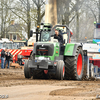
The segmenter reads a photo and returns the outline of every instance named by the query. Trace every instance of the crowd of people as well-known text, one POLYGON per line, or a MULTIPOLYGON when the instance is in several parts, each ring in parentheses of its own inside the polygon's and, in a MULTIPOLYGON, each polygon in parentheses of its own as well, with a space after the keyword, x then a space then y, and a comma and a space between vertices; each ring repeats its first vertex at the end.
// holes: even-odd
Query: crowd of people
POLYGON ((1 52, 1 69, 4 69, 8 63, 7 69, 8 68, 9 69, 10 62, 11 54, 9 51, 9 49, 5 48, 3 48, 1 52))

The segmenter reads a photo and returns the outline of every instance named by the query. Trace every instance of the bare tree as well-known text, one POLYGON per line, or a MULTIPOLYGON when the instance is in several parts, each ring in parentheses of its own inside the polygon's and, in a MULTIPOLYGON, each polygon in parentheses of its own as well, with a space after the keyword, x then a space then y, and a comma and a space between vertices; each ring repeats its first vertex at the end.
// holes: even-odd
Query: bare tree
POLYGON ((43 16, 45 15, 45 9, 44 10, 45 0, 32 0, 36 7, 37 10, 37 24, 41 23, 41 20, 42 20, 43 16), (41 9, 43 10, 41 11, 41 9), (43 9, 42 9, 43 8, 43 9))
POLYGON ((93 0, 88 0, 90 1, 85 0, 85 2, 84 2, 82 7, 81 8, 78 12, 76 18, 75 16, 74 22, 71 23, 71 27, 73 27, 72 30, 74 30, 74 39, 75 37, 76 41, 80 41, 82 42, 84 41, 81 41, 86 39, 85 37, 87 37, 87 39, 93 39, 91 38, 93 38, 94 26, 93 22, 96 21, 97 21, 98 9, 95 1, 93 0))
POLYGON ((31 0, 19 0, 19 3, 21 7, 20 9, 18 4, 15 8, 16 9, 11 9, 11 10, 14 14, 20 18, 27 24, 27 28, 28 38, 30 37, 30 31, 32 22, 33 23, 35 23, 35 25, 39 24, 40 23, 42 18, 43 18, 45 12, 45 8, 42 12, 41 10, 41 6, 42 8, 44 6, 44 2, 45 1, 41 0, 41 3, 40 0, 36 1, 38 0, 29 1, 31 0), (18 12, 20 12, 20 16, 19 13, 18 12))
POLYGON ((7 24, 9 24, 11 16, 11 12, 10 11, 7 7, 6 5, 12 4, 13 2, 13 0, 0 0, 0 5, 1 3, 0 7, 0 11, 1 17, 0 16, 1 20, 1 37, 6 37, 6 30, 7 24))

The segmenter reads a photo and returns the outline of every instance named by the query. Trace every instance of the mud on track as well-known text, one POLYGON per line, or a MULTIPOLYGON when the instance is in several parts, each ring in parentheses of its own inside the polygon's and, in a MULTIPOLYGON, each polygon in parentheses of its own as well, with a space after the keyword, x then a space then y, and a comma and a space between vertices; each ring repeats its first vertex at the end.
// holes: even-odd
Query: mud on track
MULTIPOLYGON (((97 94, 100 94, 100 82, 99 80, 89 81, 81 81, 65 80, 61 80, 63 81, 57 80, 51 80, 53 79, 48 80, 34 79, 36 80, 32 79, 25 79, 24 74, 24 70, 22 69, 15 69, 11 68, 9 69, 0 69, 0 87, 4 87, 4 88, 8 87, 19 86, 34 85, 37 86, 35 85, 43 86, 41 85, 46 86, 44 85, 49 86, 53 86, 58 88, 56 89, 52 89, 49 91, 49 95, 52 96, 64 96, 64 98, 68 98, 73 97, 72 99, 66 99, 69 100, 74 100, 74 97, 76 100, 95 100, 97 99, 95 99, 97 94), (81 98, 83 98, 84 96, 84 99, 80 99, 81 98), (75 98, 78 98, 80 98, 78 99, 75 98), (62 87, 64 88, 61 88, 62 87)), ((53 99, 49 99, 52 100, 59 100, 57 99, 51 98, 53 99)), ((58 99, 60 100, 62 98, 58 99)), ((49 90, 49 87, 48 88, 49 90)))

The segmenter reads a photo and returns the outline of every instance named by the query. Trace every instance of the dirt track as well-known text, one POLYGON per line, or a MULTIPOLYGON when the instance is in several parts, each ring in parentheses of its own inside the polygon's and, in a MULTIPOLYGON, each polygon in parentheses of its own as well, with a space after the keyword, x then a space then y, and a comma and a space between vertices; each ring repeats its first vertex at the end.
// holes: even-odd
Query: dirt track
POLYGON ((99 80, 89 81, 79 81, 65 80, 61 81, 57 80, 41 80, 25 79, 24 76, 24 70, 22 69, 14 69, 10 68, 12 69, 0 69, 0 95, 9 95, 9 98, 6 99, 11 100, 96 100, 96 95, 99 94, 100 94, 100 82, 99 80))

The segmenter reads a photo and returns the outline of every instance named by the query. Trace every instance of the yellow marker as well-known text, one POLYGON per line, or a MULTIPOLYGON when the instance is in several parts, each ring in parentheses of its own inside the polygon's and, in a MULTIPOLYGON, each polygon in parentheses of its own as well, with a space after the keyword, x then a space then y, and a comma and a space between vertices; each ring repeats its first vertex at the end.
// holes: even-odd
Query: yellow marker
POLYGON ((39 26, 36 27, 39 28, 39 26))

